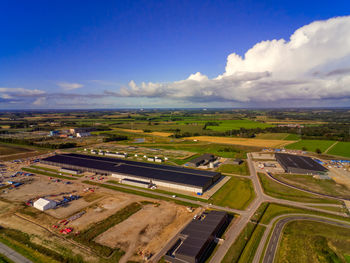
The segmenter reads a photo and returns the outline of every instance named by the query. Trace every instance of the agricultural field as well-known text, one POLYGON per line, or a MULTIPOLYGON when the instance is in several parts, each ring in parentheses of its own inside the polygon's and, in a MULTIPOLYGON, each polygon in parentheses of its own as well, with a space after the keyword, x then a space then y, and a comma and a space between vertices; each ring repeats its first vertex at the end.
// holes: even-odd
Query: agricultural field
POLYGON ((12 145, 6 144, 0 144, 0 156, 4 155, 8 155, 24 153, 32 152, 33 150, 24 147, 12 145))
MULTIPOLYGON (((143 147, 149 147, 153 148, 154 147, 162 149, 167 149, 185 151, 191 152, 199 154, 210 153, 214 154, 214 155, 226 158, 236 158, 245 159, 247 151, 253 149, 250 147, 232 145, 218 144, 203 142, 195 142, 187 140, 188 141, 173 142, 161 144, 142 144, 143 147)), ((190 159, 186 159, 186 162, 190 160, 192 157, 190 159)))
POLYGON ((297 141, 301 139, 301 136, 297 134, 289 134, 288 136, 284 138, 284 140, 297 141))
POLYGON ((224 120, 218 121, 216 122, 220 125, 216 126, 212 126, 208 125, 207 128, 216 131, 222 131, 237 130, 241 128, 249 129, 258 128, 263 128, 272 127, 275 125, 267 124, 262 122, 254 121, 246 119, 241 119, 243 120, 224 120))
POLYGON ((255 192, 251 180, 249 179, 237 177, 232 176, 230 180, 215 193, 208 201, 219 206, 228 207, 242 210, 246 208, 255 197, 255 192))
POLYGON ((340 156, 350 158, 350 142, 339 142, 331 148, 327 153, 328 154, 340 156))
POLYGON ((188 137, 185 139, 190 140, 204 141, 208 142, 225 144, 238 145, 256 147, 278 147, 289 144, 291 142, 283 140, 273 140, 250 138, 239 138, 227 137, 207 136, 198 136, 194 137, 188 137))
POLYGON ((301 150, 305 149, 306 151, 315 152, 316 152, 316 149, 320 149, 322 153, 326 151, 331 145, 335 143, 335 141, 321 140, 302 140, 285 146, 285 148, 290 149, 301 150))
MULTIPOLYGON (((291 135, 292 134, 284 133, 259 133, 261 134, 257 134, 255 138, 257 139, 274 140, 287 140, 285 139, 291 135)), ((295 140, 297 140, 296 138, 295 140)))
POLYGON ((345 199, 350 199, 350 190, 347 186, 339 184, 332 180, 333 179, 327 180, 323 180, 314 178, 310 175, 305 175, 286 174, 282 174, 273 176, 282 181, 295 186, 302 189, 309 190, 315 192, 329 195, 339 197, 345 199))
POLYGON ((288 223, 284 230, 279 248, 276 254, 276 258, 275 262, 293 262, 297 263, 312 262, 349 262, 350 254, 350 229, 335 226, 323 223, 302 220, 304 221, 296 221, 288 223))

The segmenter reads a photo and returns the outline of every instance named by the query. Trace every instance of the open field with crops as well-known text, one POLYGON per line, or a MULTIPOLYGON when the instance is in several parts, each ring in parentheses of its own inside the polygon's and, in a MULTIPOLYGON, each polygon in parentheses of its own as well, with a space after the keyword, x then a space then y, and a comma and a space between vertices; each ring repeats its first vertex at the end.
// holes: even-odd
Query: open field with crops
POLYGON ((272 140, 244 138, 221 137, 213 136, 197 136, 195 137, 188 137, 185 139, 192 140, 203 141, 215 143, 219 143, 237 145, 249 146, 260 147, 279 147, 286 144, 290 143, 289 141, 281 140, 272 140))
POLYGON ((245 119, 241 120, 227 120, 217 121, 218 125, 212 126, 208 125, 207 128, 216 131, 223 131, 236 130, 242 128, 248 129, 257 128, 263 128, 272 127, 275 125, 268 124, 261 122, 245 119))
POLYGON ((308 221, 295 221, 287 224, 283 232, 280 246, 276 254, 276 258, 275 262, 293 262, 297 263, 310 262, 349 262, 350 252, 350 229, 335 226, 323 223, 308 221))
POLYGON ((301 150, 305 149, 307 151, 316 152, 316 149, 320 149, 322 153, 323 152, 324 152, 336 141, 320 140, 301 140, 299 141, 285 146, 285 148, 290 149, 301 150))
POLYGON ((331 148, 327 153, 328 154, 334 155, 341 156, 345 157, 350 158, 350 142, 339 142, 331 148))

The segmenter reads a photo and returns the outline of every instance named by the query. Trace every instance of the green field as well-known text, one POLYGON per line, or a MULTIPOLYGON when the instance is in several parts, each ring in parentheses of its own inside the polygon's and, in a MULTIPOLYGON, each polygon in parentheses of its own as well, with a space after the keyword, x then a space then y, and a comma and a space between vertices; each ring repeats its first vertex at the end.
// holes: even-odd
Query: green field
POLYGON ((261 134, 257 134, 255 138, 259 139, 274 140, 284 140, 290 136, 292 134, 284 133, 259 133, 261 134))
POLYGON ((313 203, 334 203, 341 204, 340 202, 332 199, 322 198, 318 196, 301 191, 285 186, 279 183, 274 181, 267 176, 267 175, 260 173, 258 173, 259 178, 263 187, 265 193, 270 196, 283 199, 300 202, 313 203))
POLYGON ((309 175, 282 174, 273 176, 282 181, 290 184, 302 189, 308 190, 319 193, 338 197, 343 198, 350 198, 350 189, 343 185, 339 184, 332 180, 324 180, 316 179, 309 175))
POLYGON ((155 147, 163 149, 182 150, 202 154, 207 153, 211 153, 217 156, 228 158, 236 158, 245 159, 247 158, 246 153, 248 150, 252 149, 251 147, 237 146, 226 145, 220 144, 207 143, 199 142, 195 143, 188 141, 184 142, 178 143, 158 144, 155 146, 155 144, 142 144, 143 147, 155 147))
POLYGON ((241 128, 249 129, 258 128, 262 128, 273 127, 274 125, 264 123, 245 119, 241 120, 227 120, 215 121, 220 124, 217 126, 207 126, 207 129, 210 129, 216 131, 222 131, 237 130, 241 128))
POLYGON ((288 136, 283 139, 286 140, 290 140, 295 141, 300 140, 300 135, 294 134, 289 134, 288 136))
POLYGON ((312 263, 325 262, 348 262, 345 257, 346 255, 350 255, 350 229, 336 226, 328 224, 310 221, 294 221, 287 224, 284 230, 279 249, 276 254, 276 258, 275 262, 284 262, 303 263, 308 262, 312 263))
POLYGON ((246 208, 255 197, 254 189, 252 183, 250 179, 235 177, 231 177, 229 181, 216 192, 209 200, 211 202, 216 205, 220 206, 233 208, 242 210, 246 208))
POLYGON ((245 162, 240 165, 228 164, 224 164, 220 165, 217 171, 223 173, 233 174, 244 175, 249 175, 249 170, 246 162, 245 162))
POLYGON ((321 140, 302 140, 285 146, 285 148, 290 149, 303 150, 303 147, 305 147, 306 151, 316 152, 316 150, 317 148, 321 150, 322 153, 328 149, 335 141, 321 140))
POLYGON ((24 153, 30 152, 33 150, 26 148, 22 147, 13 145, 1 144, 0 145, 0 155, 9 155, 13 154, 24 153))
POLYGON ((327 154, 336 155, 350 158, 350 142, 339 142, 327 152, 327 154))

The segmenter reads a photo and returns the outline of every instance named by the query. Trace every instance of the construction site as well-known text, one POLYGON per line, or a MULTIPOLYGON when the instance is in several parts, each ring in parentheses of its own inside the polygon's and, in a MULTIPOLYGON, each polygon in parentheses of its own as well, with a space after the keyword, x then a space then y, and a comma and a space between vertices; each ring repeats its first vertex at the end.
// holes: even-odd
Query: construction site
MULTIPOLYGON (((163 201, 115 191, 85 184, 77 180, 58 179, 38 174, 33 174, 29 181, 16 188, 6 189, 1 190, 0 213, 0 223, 2 227, 30 235, 33 243, 61 253, 64 249, 75 255, 79 255, 90 262, 98 262, 112 258, 118 258, 122 263, 129 260, 140 261, 150 258, 175 234, 193 217, 194 209, 171 202, 163 201), (88 240, 84 239, 90 232, 95 232, 88 240)), ((20 179, 18 175, 16 180, 20 179)))

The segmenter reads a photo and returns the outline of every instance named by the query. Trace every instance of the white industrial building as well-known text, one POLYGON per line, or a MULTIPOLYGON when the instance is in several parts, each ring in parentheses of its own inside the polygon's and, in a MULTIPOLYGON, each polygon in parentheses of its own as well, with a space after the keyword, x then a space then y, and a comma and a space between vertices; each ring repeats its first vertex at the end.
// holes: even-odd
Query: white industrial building
POLYGON ((44 211, 56 207, 56 202, 52 200, 43 198, 41 198, 39 199, 33 203, 33 207, 37 208, 39 210, 44 211))
POLYGON ((112 172, 111 176, 120 180, 124 183, 131 181, 133 181, 144 182, 148 184, 153 185, 169 188, 171 188, 179 190, 192 192, 199 193, 203 193, 203 188, 199 186, 198 187, 189 185, 175 183, 173 182, 158 180, 146 178, 143 178, 129 175, 113 173, 112 172))

